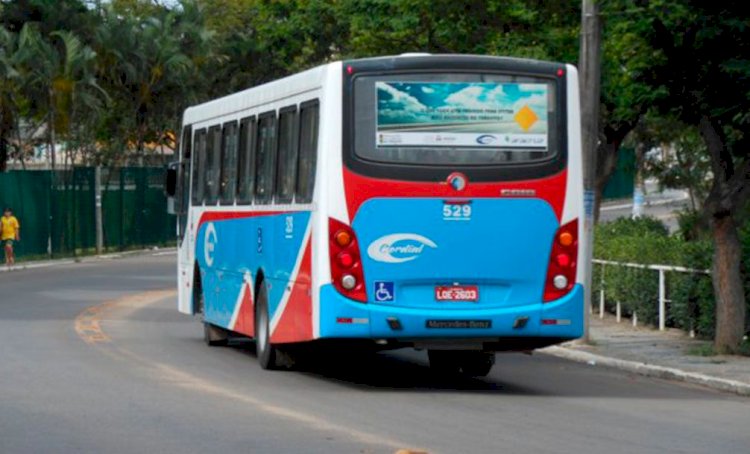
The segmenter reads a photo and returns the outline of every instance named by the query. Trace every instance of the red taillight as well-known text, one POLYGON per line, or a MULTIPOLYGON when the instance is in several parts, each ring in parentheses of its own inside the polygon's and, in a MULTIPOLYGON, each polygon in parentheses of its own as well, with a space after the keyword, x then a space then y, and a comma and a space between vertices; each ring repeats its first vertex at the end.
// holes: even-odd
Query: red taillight
POLYGON ((354 260, 353 256, 349 253, 345 251, 338 254, 337 258, 339 265, 343 268, 349 268, 354 264, 354 260))
POLYGON ((329 222, 329 245, 332 283, 338 291, 349 298, 363 302, 367 301, 364 278, 357 239, 351 227, 331 218, 329 222))
POLYGON ((576 219, 564 225, 559 228, 555 235, 552 247, 545 284, 543 299, 544 302, 549 302, 560 298, 570 292, 575 284, 576 277, 578 246, 578 220, 576 219))

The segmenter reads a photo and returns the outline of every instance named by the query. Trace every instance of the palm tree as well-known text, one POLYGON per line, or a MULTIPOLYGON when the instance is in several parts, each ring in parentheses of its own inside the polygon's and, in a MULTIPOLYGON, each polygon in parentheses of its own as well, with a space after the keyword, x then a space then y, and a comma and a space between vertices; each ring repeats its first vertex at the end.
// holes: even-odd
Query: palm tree
POLYGON ((107 99, 107 94, 97 83, 94 73, 94 64, 96 55, 91 48, 83 44, 77 36, 69 31, 56 31, 51 33, 48 40, 43 37, 34 23, 27 23, 21 30, 19 42, 19 54, 27 96, 30 101, 32 114, 45 119, 48 135, 48 143, 52 169, 56 164, 56 152, 55 147, 59 136, 64 140, 69 138, 73 121, 89 117, 100 109, 103 101, 107 99))
POLYGON ((98 52, 99 77, 114 99, 117 108, 110 110, 110 114, 118 117, 105 120, 115 132, 113 142, 127 143, 135 147, 138 158, 145 154, 144 146, 146 142, 169 141, 182 110, 199 99, 199 94, 205 93, 205 79, 200 70, 214 62, 210 46, 212 35, 202 23, 203 18, 194 2, 184 2, 179 9, 161 9, 144 18, 120 14, 110 5, 102 9, 102 23, 95 35, 95 46, 98 52))
POLYGON ((17 122, 19 114, 20 92, 20 74, 17 68, 18 60, 17 36, 4 28, 0 28, 0 172, 5 172, 9 157, 10 135, 17 122))

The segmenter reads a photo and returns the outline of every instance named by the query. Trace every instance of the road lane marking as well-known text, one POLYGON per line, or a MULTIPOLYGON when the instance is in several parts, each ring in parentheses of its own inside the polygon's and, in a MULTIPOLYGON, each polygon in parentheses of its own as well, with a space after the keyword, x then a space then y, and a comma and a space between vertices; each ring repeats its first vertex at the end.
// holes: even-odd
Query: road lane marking
POLYGON ((428 454, 425 449, 404 449, 409 443, 341 425, 312 414, 278 405, 246 393, 225 388, 173 366, 152 360, 137 354, 117 344, 102 328, 102 321, 122 319, 139 310, 164 299, 176 296, 176 291, 172 289, 146 292, 119 298, 90 307, 81 312, 75 320, 75 329, 78 335, 84 342, 97 348, 108 356, 134 362, 162 380, 181 388, 225 398, 235 402, 242 402, 270 415, 304 424, 313 429, 325 432, 340 433, 356 441, 366 444, 384 446, 390 449, 394 449, 397 454, 428 454))
POLYGON ((138 308, 140 304, 149 304, 168 297, 172 297, 176 295, 176 291, 170 289, 145 292, 135 295, 126 296, 105 302, 85 309, 76 317, 74 325, 76 333, 85 342, 90 345, 101 343, 108 343, 112 339, 102 330, 101 323, 104 316, 114 309, 119 309, 130 308, 134 310, 138 308))

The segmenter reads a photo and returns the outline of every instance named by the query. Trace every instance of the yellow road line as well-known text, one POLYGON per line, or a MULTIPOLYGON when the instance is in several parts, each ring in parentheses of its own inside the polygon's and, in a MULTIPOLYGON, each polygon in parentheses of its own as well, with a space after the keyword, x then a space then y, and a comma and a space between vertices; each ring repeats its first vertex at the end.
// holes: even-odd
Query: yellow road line
MULTIPOLYGON (((396 450, 395 454, 428 454, 428 451, 421 449, 403 449, 403 445, 409 445, 401 441, 343 426, 311 414, 280 406, 241 392, 232 391, 174 367, 145 358, 118 345, 113 348, 99 349, 109 355, 127 359, 153 371, 161 380, 169 382, 182 388, 219 396, 246 403, 265 413, 300 423, 321 431, 343 433, 362 443, 385 446, 396 450)), ((102 329, 101 322, 107 319, 113 319, 112 314, 116 310, 118 319, 126 318, 129 313, 159 301, 176 295, 176 290, 161 290, 140 293, 108 301, 84 310, 75 318, 75 329, 79 337, 87 344, 97 346, 113 341, 102 329)))
POLYGON ((120 298, 108 301, 85 309, 76 317, 74 325, 76 333, 85 342, 90 345, 101 343, 108 343, 112 339, 102 330, 101 323, 103 316, 113 309, 125 309, 129 308, 133 310, 144 305, 150 304, 162 299, 175 296, 177 291, 170 289, 145 292, 134 295, 125 296, 120 298))

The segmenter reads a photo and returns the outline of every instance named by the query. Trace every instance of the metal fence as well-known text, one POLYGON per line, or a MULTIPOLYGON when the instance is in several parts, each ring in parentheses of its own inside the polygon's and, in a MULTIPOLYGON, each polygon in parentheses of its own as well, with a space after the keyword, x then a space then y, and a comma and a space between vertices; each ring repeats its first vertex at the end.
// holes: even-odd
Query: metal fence
MULTIPOLYGON (((598 288, 599 286, 599 317, 603 318, 606 311, 605 304, 607 299, 605 293, 606 268, 624 268, 655 271, 658 272, 658 324, 659 330, 665 330, 668 317, 667 310, 667 306, 671 301, 668 297, 667 272, 683 273, 694 275, 710 275, 710 271, 687 268, 686 267, 652 264, 647 265, 642 264, 593 259, 593 264, 601 266, 597 274, 599 277, 598 288)), ((621 320, 622 314, 622 305, 619 300, 615 302, 615 313, 618 324, 621 320)), ((637 313, 633 310, 632 317, 633 326, 637 325, 638 318, 637 313)))
MULTIPOLYGON (((15 246, 18 257, 53 257, 77 255, 94 250, 96 246, 95 191, 95 169, 91 166, 58 171, 38 170, 18 170, 0 174, 0 206, 12 208, 21 225, 21 241, 15 246)), ((127 167, 101 170, 103 236, 104 247, 109 250, 120 250, 166 244, 174 240, 175 230, 175 219, 166 212, 166 200, 162 188, 163 170, 159 168, 127 167)))

